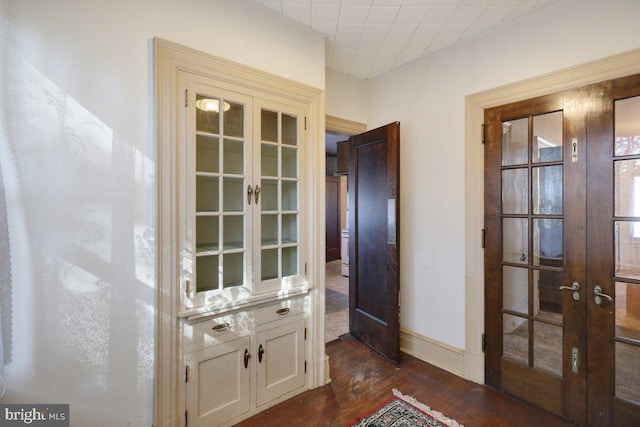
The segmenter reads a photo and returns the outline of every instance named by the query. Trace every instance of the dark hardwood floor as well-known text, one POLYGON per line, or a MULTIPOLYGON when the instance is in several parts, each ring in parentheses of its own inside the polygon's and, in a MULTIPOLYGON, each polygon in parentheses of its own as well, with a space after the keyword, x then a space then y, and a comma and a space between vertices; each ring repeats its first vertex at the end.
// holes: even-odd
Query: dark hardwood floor
POLYGON ((410 395, 423 403, 468 427, 481 426, 499 426, 538 427, 573 426, 568 421, 490 388, 467 381, 452 374, 404 354, 401 363, 396 366, 349 336, 327 344, 326 351, 330 358, 331 383, 323 387, 311 390, 267 410, 239 424, 240 427, 259 426, 343 426, 370 412, 391 396, 393 387, 406 395, 410 395))

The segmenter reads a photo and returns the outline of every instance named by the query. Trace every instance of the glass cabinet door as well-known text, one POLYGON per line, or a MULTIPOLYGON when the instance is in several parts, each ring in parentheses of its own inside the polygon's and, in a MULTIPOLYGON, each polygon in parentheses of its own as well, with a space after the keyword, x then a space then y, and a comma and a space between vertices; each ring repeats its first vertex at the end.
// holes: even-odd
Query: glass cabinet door
POLYGON ((192 265, 186 267, 190 270, 191 284, 187 291, 195 305, 205 304, 216 294, 211 292, 248 285, 250 270, 247 266, 248 207, 247 188, 251 181, 250 157, 251 153, 251 98, 202 85, 194 85, 189 89, 187 111, 187 137, 186 158, 187 162, 186 193, 186 239, 192 265))
POLYGON ((301 172, 299 168, 304 128, 304 116, 302 112, 283 105, 261 103, 260 108, 256 108, 258 116, 256 126, 259 130, 259 155, 254 164, 254 176, 259 178, 256 182, 256 206, 254 214, 254 243, 259 250, 254 261, 254 276, 256 280, 254 291, 261 292, 295 285, 298 277, 302 275, 300 247, 301 201, 300 192, 301 172))

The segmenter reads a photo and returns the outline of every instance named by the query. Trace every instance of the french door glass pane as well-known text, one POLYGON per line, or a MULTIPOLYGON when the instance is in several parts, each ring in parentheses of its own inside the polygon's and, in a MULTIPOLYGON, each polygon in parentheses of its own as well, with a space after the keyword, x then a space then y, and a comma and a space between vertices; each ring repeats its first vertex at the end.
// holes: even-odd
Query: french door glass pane
POLYGON ((614 191, 615 211, 615 216, 632 217, 640 217, 640 159, 634 159, 632 160, 622 160, 614 162, 615 172, 615 187, 614 191))
POLYGON ((529 314, 529 306, 528 302, 529 298, 528 291, 528 269, 509 266, 503 266, 503 309, 524 314, 529 314))
POLYGON ((552 166, 536 167, 532 169, 532 193, 533 213, 537 215, 539 214, 546 215, 562 215, 563 194, 562 190, 563 176, 563 170, 561 165, 552 166))
POLYGON ((528 220, 525 218, 503 218, 503 261, 512 263, 527 264, 529 256, 528 251, 528 220))
POLYGON ((219 173, 219 138, 217 137, 205 135, 196 135, 196 172, 219 173))
POLYGON ((223 101, 223 117, 224 135, 227 136, 238 137, 242 138, 244 135, 244 105, 223 101))
POLYGON ((528 367, 529 339, 528 321, 526 318, 504 314, 503 317, 503 357, 522 364, 528 367))
POLYGON ((562 293, 558 288, 563 285, 563 273, 559 272, 540 270, 533 270, 534 299, 534 316, 548 318, 554 318, 558 320, 562 319, 563 307, 562 293))
POLYGON ((532 157, 532 162, 545 162, 558 161, 562 160, 563 130, 563 111, 544 114, 533 117, 533 134, 532 157))
POLYGON ((529 209, 528 204, 528 180, 529 172, 528 168, 519 168, 517 169, 508 169, 502 171, 502 206, 503 214, 527 214, 529 209))
POLYGON ((197 131, 215 134, 220 134, 220 118, 219 109, 220 99, 197 94, 196 97, 196 127, 197 131))
POLYGON ((282 114, 282 144, 289 145, 298 146, 297 135, 297 117, 286 114, 282 114))
POLYGON ((278 142, 278 113, 276 112, 265 110, 261 110, 261 137, 262 141, 274 142, 278 142))
POLYGON ((633 97, 631 98, 615 101, 615 155, 618 156, 640 154, 640 97, 633 97))
POLYGON ((563 219, 538 218, 534 218, 533 223, 533 235, 534 265, 545 266, 562 267, 563 255, 563 219))
POLYGON ((213 255, 211 256, 202 256, 196 257, 196 278, 197 276, 196 289, 199 292, 218 289, 219 285, 218 265, 219 261, 218 255, 213 255))
POLYGON ((219 216, 198 216, 196 219, 196 254, 208 252, 217 252, 219 249, 219 216))
POLYGON ((619 342, 615 342, 615 393, 617 397, 640 404, 640 347, 638 346, 619 342))
POLYGON ((616 330, 616 336, 623 338, 634 340, 640 342, 640 285, 621 282, 616 282, 615 289, 615 308, 616 330))
POLYGON ((535 321, 534 324, 534 344, 533 348, 534 358, 534 367, 550 372, 562 378, 562 359, 563 353, 562 349, 563 341, 563 332, 562 327, 535 321))
POLYGON ((262 281, 267 280, 274 279, 278 277, 278 254, 279 250, 277 248, 273 249, 263 249, 261 252, 261 268, 262 272, 261 277, 262 281))
POLYGON ((196 176, 196 212, 217 212, 219 209, 219 190, 218 179, 217 177, 203 176, 196 176))
POLYGON ((238 174, 240 175, 244 173, 244 142, 241 140, 236 140, 225 138, 224 141, 224 173, 229 174, 238 174))
POLYGON ((623 278, 628 278, 640 280, 640 222, 632 221, 615 221, 615 276, 623 278))
POLYGON ((502 165, 504 166, 520 164, 524 164, 528 162, 528 118, 519 119, 510 121, 506 121, 502 123, 503 129, 502 160, 502 165))

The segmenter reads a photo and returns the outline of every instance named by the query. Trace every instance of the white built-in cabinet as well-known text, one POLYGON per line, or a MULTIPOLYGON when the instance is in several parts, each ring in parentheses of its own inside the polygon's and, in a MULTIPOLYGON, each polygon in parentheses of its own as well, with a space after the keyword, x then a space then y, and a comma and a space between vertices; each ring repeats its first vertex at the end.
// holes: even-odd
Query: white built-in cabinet
POLYGON ((308 107, 297 102, 207 78, 198 74, 182 71, 178 74, 178 109, 176 149, 178 221, 178 242, 180 309, 179 313, 181 337, 180 357, 184 370, 184 426, 218 426, 231 425, 306 389, 306 334, 310 308, 309 285, 307 274, 306 176, 302 161, 307 142, 306 120, 308 107))

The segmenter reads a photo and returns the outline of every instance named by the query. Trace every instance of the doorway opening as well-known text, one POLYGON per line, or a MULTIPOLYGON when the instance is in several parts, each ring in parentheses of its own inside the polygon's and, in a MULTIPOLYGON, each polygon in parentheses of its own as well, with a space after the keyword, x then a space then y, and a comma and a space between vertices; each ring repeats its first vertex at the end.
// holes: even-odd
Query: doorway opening
MULTIPOLYGON (((337 206, 330 209, 335 214, 331 215, 338 220, 326 217, 325 224, 329 230, 328 222, 336 223, 335 229, 329 231, 337 241, 330 245, 338 247, 339 255, 336 259, 327 258, 327 262, 325 266, 325 343, 333 341, 349 333, 349 266, 348 262, 349 248, 348 244, 349 232, 347 228, 348 221, 347 190, 347 175, 338 172, 337 157, 337 142, 348 140, 350 136, 359 134, 367 130, 366 124, 343 119, 332 116, 326 116, 325 145, 327 175, 334 183, 337 176, 338 184, 333 184, 338 196, 333 196, 337 206)), ((331 184, 327 181, 327 194, 331 195, 329 187, 331 184)))

